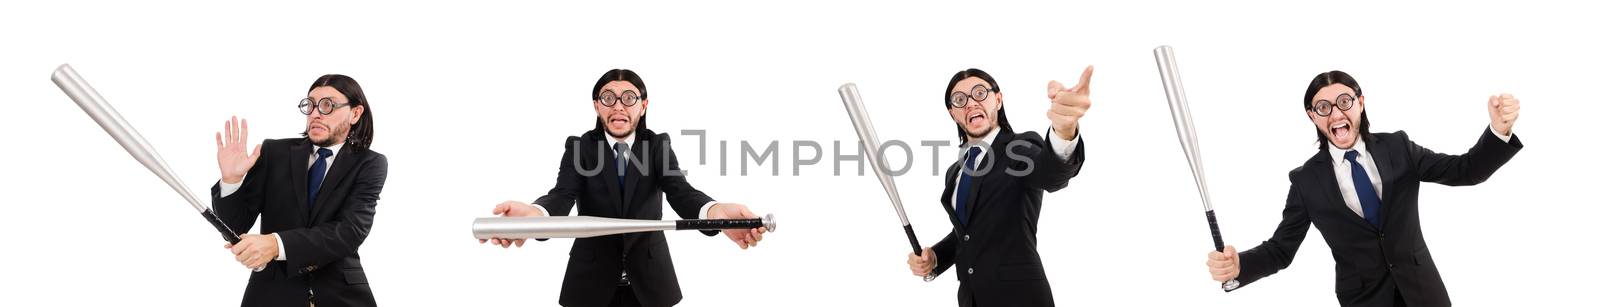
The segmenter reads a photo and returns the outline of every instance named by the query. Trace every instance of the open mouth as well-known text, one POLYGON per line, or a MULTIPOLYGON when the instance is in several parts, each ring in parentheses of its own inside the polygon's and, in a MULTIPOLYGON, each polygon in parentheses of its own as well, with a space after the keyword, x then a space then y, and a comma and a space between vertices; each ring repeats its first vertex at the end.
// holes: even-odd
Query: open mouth
POLYGON ((625 126, 630 122, 628 118, 620 116, 614 116, 608 119, 608 123, 614 125, 620 125, 625 126))
POLYGON ((972 123, 976 123, 982 120, 986 119, 986 116, 980 112, 981 113, 976 113, 969 115, 968 120, 969 124, 972 123))
POLYGON ((1332 135, 1336 138, 1341 139, 1345 139, 1350 137, 1351 133, 1350 128, 1350 124, 1347 120, 1342 122, 1336 123, 1330 126, 1330 131, 1332 135))

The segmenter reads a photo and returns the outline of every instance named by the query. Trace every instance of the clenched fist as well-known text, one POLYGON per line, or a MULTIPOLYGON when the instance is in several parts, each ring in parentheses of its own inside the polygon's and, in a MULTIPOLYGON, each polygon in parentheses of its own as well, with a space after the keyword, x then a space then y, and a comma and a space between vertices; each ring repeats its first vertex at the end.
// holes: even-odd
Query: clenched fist
POLYGON ((1234 247, 1230 245, 1225 248, 1223 252, 1213 251, 1208 254, 1207 266, 1214 281, 1224 282, 1236 279, 1240 272, 1240 262, 1234 247))
MULTIPOLYGON (((533 217, 544 216, 544 212, 532 205, 518 201, 508 200, 495 206, 493 210, 493 214, 504 217, 533 217)), ((489 243, 507 248, 513 245, 520 247, 524 245, 526 239, 515 239, 494 238, 487 240, 480 239, 480 244, 489 243)))
POLYGON ((932 250, 928 248, 924 248, 920 257, 915 253, 908 254, 908 259, 907 263, 913 275, 926 277, 931 274, 937 262, 936 256, 932 250))
POLYGON ((1499 95, 1490 97, 1488 103, 1488 109, 1491 119, 1491 126, 1499 135, 1511 135, 1511 129, 1519 116, 1520 106, 1520 101, 1510 94, 1501 94, 1499 95))

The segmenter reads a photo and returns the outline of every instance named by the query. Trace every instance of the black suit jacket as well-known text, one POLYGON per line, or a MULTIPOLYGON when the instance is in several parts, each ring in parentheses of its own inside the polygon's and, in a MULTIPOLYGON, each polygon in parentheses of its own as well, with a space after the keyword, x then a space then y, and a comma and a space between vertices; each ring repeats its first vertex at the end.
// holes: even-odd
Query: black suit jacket
MULTIPOLYGON (((603 131, 596 129, 579 136, 567 138, 556 184, 547 194, 533 201, 548 210, 551 216, 567 216, 576 203, 580 215, 616 218, 662 220, 663 193, 673 210, 683 219, 697 219, 701 207, 713 199, 691 186, 684 176, 667 172, 680 172, 666 134, 658 135, 647 129, 637 129, 623 188, 618 186, 615 156, 603 131)), ((682 297, 664 233, 659 231, 575 239, 572 246, 559 301, 563 306, 607 306, 616 292, 622 269, 627 269, 632 288, 643 306, 669 306, 678 303, 682 297)), ((706 235, 716 235, 716 231, 706 231, 706 235)))
POLYGON ((961 306, 1053 306, 1053 298, 1037 248, 1036 235, 1043 191, 1053 192, 1065 187, 1070 179, 1078 174, 1084 159, 1084 140, 1080 138, 1072 155, 1064 160, 1055 153, 1048 141, 1033 132, 1014 134, 1008 130, 1001 130, 974 174, 987 170, 974 178, 967 197, 969 223, 963 227, 949 201, 954 193, 962 164, 959 160, 947 170, 944 190, 940 201, 955 228, 932 248, 937 257, 936 273, 942 273, 954 265, 960 282, 958 297, 961 306))
POLYGON ((261 233, 276 233, 281 240, 287 261, 272 261, 260 272, 251 274, 241 306, 303 306, 307 304, 308 289, 314 291, 317 306, 376 306, 357 251, 371 229, 377 201, 386 179, 387 161, 385 156, 374 151, 343 146, 328 169, 314 206, 307 206, 309 161, 314 147, 306 138, 264 140, 260 156, 236 192, 224 198, 219 195, 220 186, 214 185, 211 190, 215 213, 232 229, 247 233, 259 215, 261 219, 261 233))
POLYGON ((1410 306, 1450 306, 1451 302, 1421 232, 1417 201, 1420 182, 1433 182, 1453 186, 1473 185, 1483 182, 1523 147, 1515 135, 1506 143, 1485 129, 1477 143, 1466 154, 1457 156, 1437 153, 1412 143, 1404 132, 1372 134, 1362 137, 1383 181, 1380 214, 1381 227, 1375 227, 1363 219, 1346 205, 1336 182, 1332 159, 1326 151, 1319 151, 1302 166, 1290 172, 1291 186, 1281 222, 1273 236, 1262 244, 1240 254, 1241 272, 1237 281, 1248 284, 1285 268, 1290 264, 1309 227, 1315 225, 1328 243, 1336 263, 1336 294, 1342 306, 1391 306, 1397 294, 1410 306))

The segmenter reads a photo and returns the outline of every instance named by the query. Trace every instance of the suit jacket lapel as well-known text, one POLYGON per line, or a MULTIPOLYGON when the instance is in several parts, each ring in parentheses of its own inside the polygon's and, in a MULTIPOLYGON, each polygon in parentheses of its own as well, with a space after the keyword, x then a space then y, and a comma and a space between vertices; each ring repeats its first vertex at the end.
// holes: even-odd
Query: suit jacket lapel
POLYGON ((1393 199, 1391 196, 1395 190, 1390 184, 1394 181, 1399 172, 1397 166, 1399 161, 1394 160, 1396 157, 1386 150, 1385 144, 1379 139, 1375 137, 1369 137, 1366 144, 1368 152, 1371 155, 1380 176, 1383 193, 1380 198, 1380 222, 1386 224, 1391 219, 1381 218, 1385 216, 1394 216, 1392 209, 1396 206, 1391 206, 1387 201, 1393 199))
POLYGON ((645 154, 650 145, 645 135, 640 134, 643 131, 636 131, 636 137, 633 146, 628 147, 633 157, 628 157, 627 165, 622 171, 626 174, 622 197, 624 217, 632 216, 632 211, 638 209, 631 206, 640 179, 643 175, 639 170, 641 166, 638 164, 640 160, 652 156, 645 154))
POLYGON ((329 201, 330 189, 335 186, 349 174, 355 165, 361 161, 362 151, 353 150, 348 146, 343 146, 332 162, 326 174, 314 206, 311 221, 317 221, 328 212, 333 211, 337 211, 337 206, 332 206, 329 201))
POLYGON ((962 226, 953 208, 951 201, 954 190, 958 182, 961 161, 957 161, 956 163, 947 169, 944 188, 940 198, 940 202, 944 210, 946 211, 951 223, 960 229, 962 226))
POLYGON ((982 190, 981 186, 991 177, 1005 176, 1003 165, 1005 165, 1000 159, 1001 155, 999 154, 1013 138, 1015 135, 1003 130, 998 132, 994 142, 988 149, 984 151, 982 161, 974 165, 976 169, 983 170, 981 176, 974 176, 966 200, 967 211, 967 216, 969 223, 974 219, 984 206, 975 200, 982 190))
POLYGON ((308 196, 308 175, 310 154, 313 146, 309 144, 309 140, 303 139, 290 147, 289 153, 290 170, 295 202, 294 203, 298 205, 293 209, 300 213, 294 216, 309 216, 307 200, 308 196))
POLYGON ((611 198, 613 204, 613 208, 618 213, 618 217, 623 217, 624 208, 621 190, 616 179, 617 173, 616 160, 616 155, 613 149, 607 146, 608 142, 604 135, 599 135, 597 140, 593 140, 591 143, 604 153, 605 160, 599 162, 605 164, 600 175, 602 176, 601 181, 605 183, 608 194, 611 198))
POLYGON ((1332 169, 1334 166, 1326 151, 1319 151, 1319 152, 1309 170, 1316 172, 1310 177, 1320 180, 1313 189, 1322 191, 1326 200, 1326 204, 1330 206, 1335 206, 1334 211, 1338 211, 1343 216, 1368 230, 1374 231, 1378 230, 1358 214, 1347 206, 1342 193, 1335 177, 1336 173, 1332 169))

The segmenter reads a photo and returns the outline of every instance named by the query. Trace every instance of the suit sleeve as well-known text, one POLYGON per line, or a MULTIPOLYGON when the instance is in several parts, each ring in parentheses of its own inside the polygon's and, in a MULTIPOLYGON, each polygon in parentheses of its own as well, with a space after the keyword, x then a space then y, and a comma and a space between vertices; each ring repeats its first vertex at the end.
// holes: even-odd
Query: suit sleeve
POLYGON ((932 250, 935 254, 937 262, 932 274, 939 275, 946 271, 955 264, 956 260, 954 254, 956 250, 956 244, 958 244, 956 237, 956 232, 953 228, 949 234, 931 247, 932 250))
POLYGON ((533 202, 545 208, 550 216, 569 216, 579 194, 583 189, 583 177, 577 172, 579 150, 578 146, 582 146, 580 137, 567 137, 565 146, 565 150, 560 162, 556 185, 545 194, 533 202))
MULTIPOLYGON (((698 219, 701 208, 715 199, 696 189, 687 181, 686 176, 679 167, 673 150, 670 145, 670 137, 666 134, 658 134, 660 150, 653 151, 661 153, 659 160, 663 164, 658 173, 651 175, 659 177, 659 187, 666 196, 666 200, 672 209, 683 219, 698 219), (669 171, 677 173, 666 173, 669 171)), ((720 231, 714 230, 700 231, 707 236, 715 235, 720 231)))
POLYGON ((1412 164, 1418 172, 1420 180, 1452 186, 1474 185, 1484 182, 1523 147, 1518 136, 1512 135, 1509 141, 1503 141, 1486 128, 1475 145, 1463 155, 1450 155, 1437 153, 1411 142, 1404 132, 1396 132, 1408 149, 1412 164))
POLYGON ((354 254, 369 234, 375 213, 375 208, 387 176, 387 158, 380 154, 376 154, 372 160, 360 166, 356 174, 356 181, 349 194, 343 199, 337 216, 334 220, 309 228, 302 228, 283 231, 277 233, 286 250, 294 254, 286 260, 290 268, 295 268, 294 275, 305 274, 313 266, 321 267, 354 254))
POLYGON ((1240 273, 1236 280, 1243 286, 1282 270, 1290 265, 1310 226, 1311 222, 1302 200, 1298 187, 1292 185, 1282 215, 1282 220, 1271 238, 1258 246, 1240 253, 1240 273))
POLYGON ((236 232, 247 233, 256 222, 262 209, 263 201, 262 192, 267 180, 268 161, 275 160, 266 156, 278 147, 268 141, 263 144, 262 155, 248 171, 237 191, 222 198, 220 180, 211 187, 212 210, 229 228, 236 232))
POLYGON ((1064 159, 1054 152, 1049 142, 1053 142, 1054 137, 1042 138, 1035 133, 1029 132, 1024 134, 1017 134, 1018 140, 1012 142, 1004 149, 1007 155, 1019 164, 1006 169, 1007 172, 1023 172, 1019 174, 1030 187, 1044 190, 1048 192, 1054 192, 1066 187, 1070 179, 1075 177, 1079 172, 1085 157, 1084 142, 1080 134, 1078 138, 1076 148, 1072 150, 1072 155, 1064 159))

